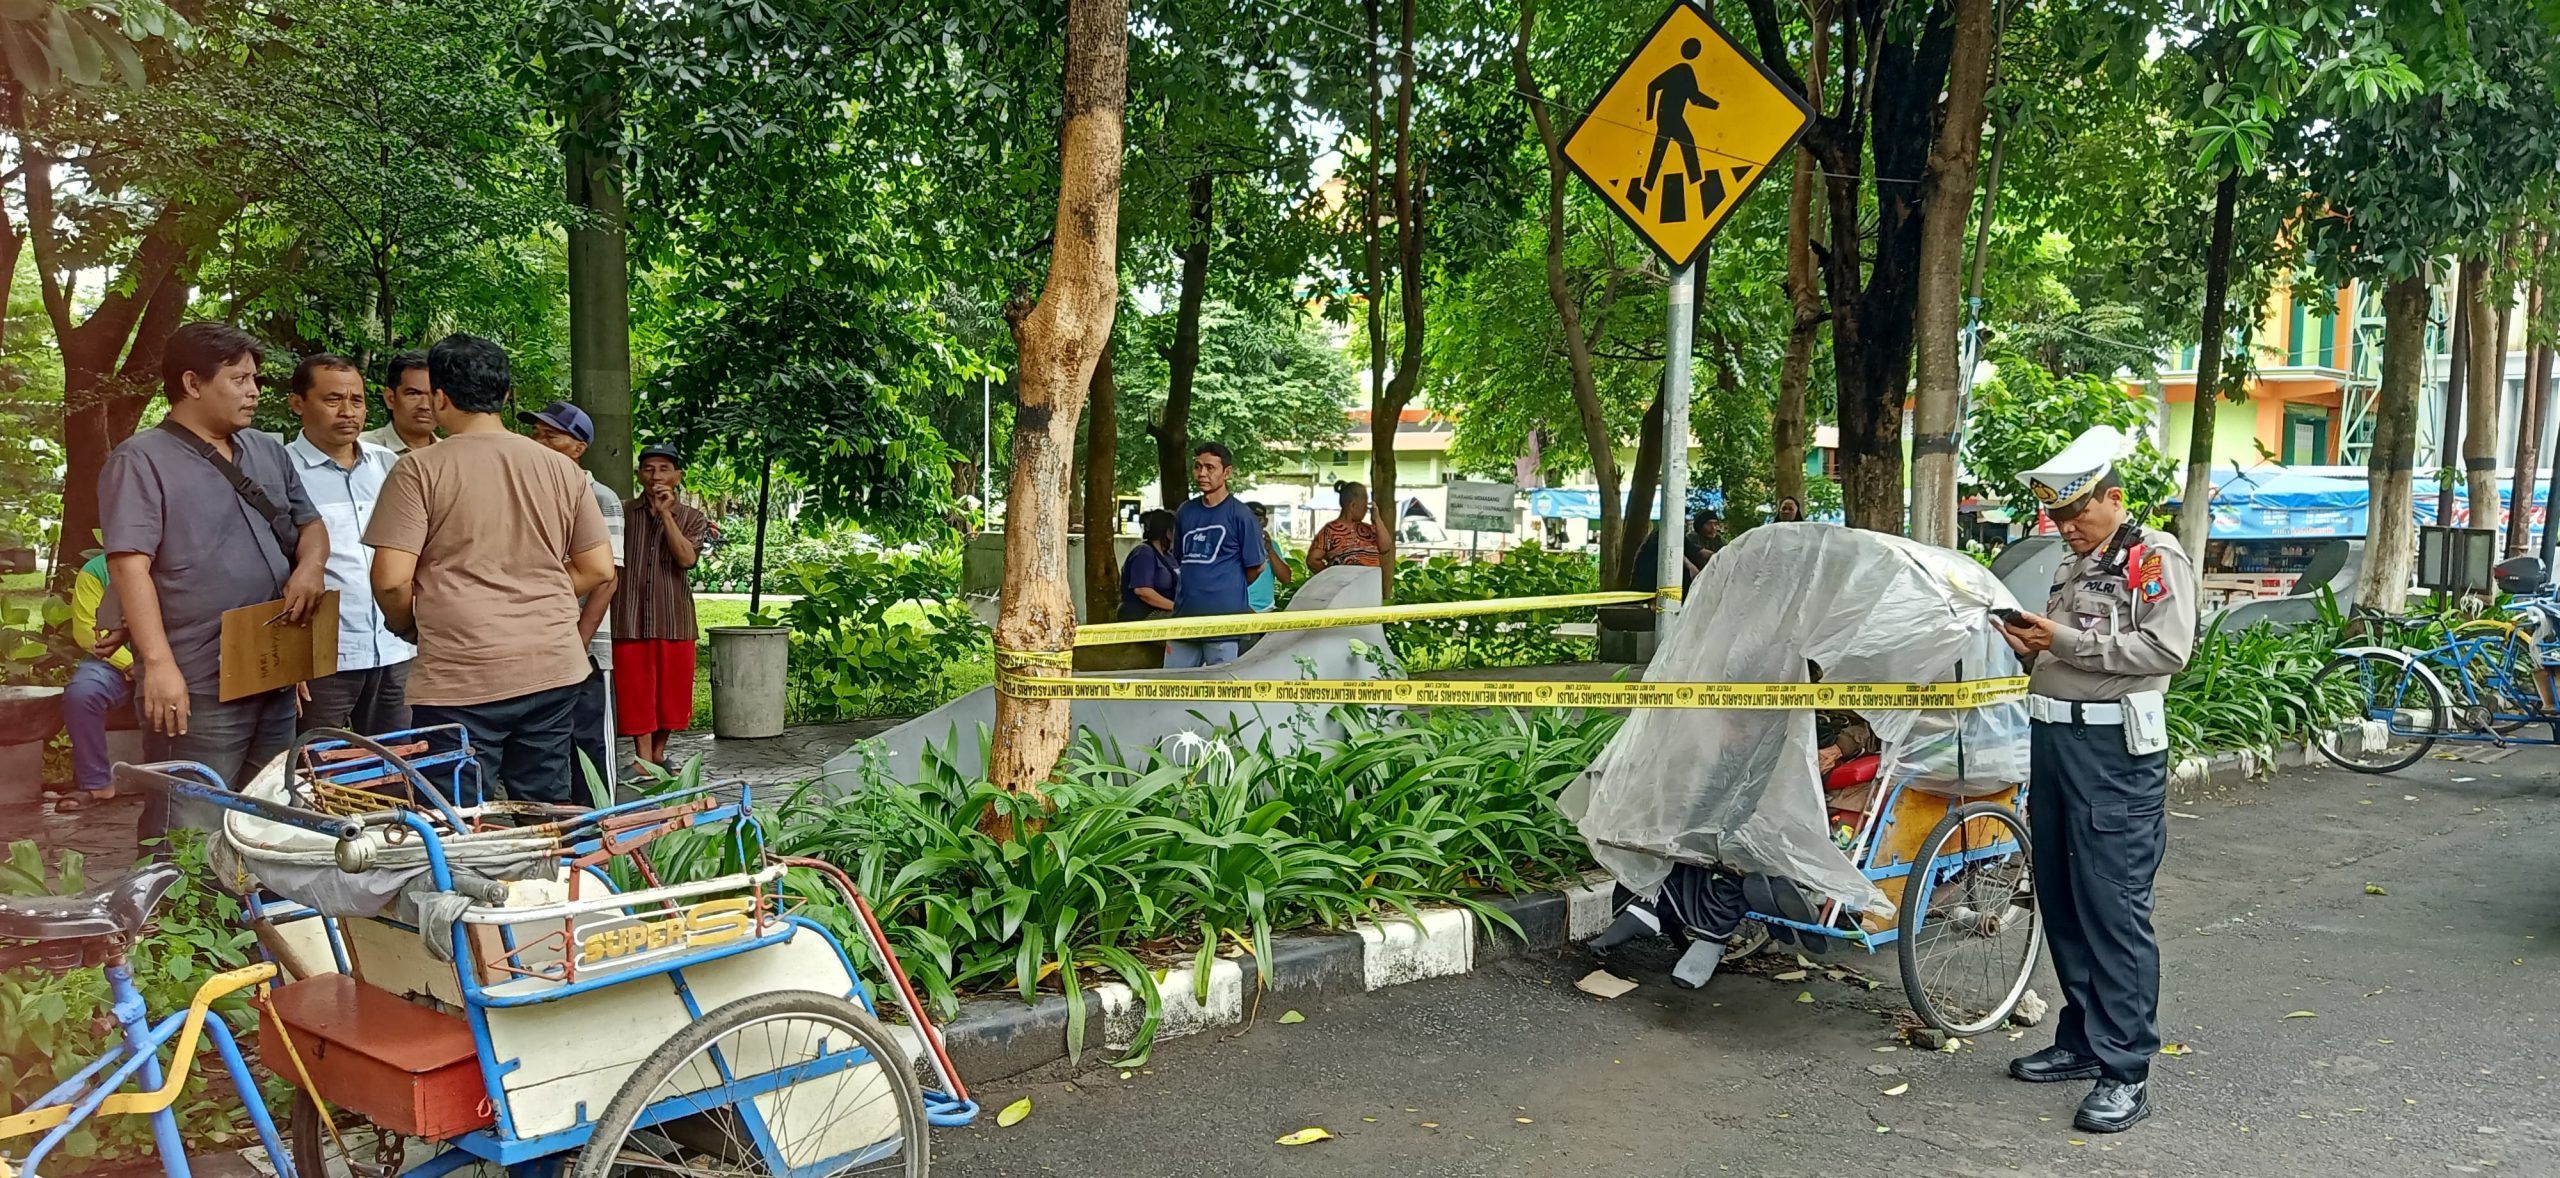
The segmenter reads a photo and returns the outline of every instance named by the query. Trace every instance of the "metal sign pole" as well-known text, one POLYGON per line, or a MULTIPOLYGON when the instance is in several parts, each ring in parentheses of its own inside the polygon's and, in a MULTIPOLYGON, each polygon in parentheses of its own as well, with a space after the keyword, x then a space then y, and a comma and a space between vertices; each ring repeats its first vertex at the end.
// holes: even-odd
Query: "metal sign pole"
POLYGON ((1681 603, 1675 592, 1685 587, 1684 566, 1688 490, 1687 445, 1690 433, 1691 357, 1695 294, 1695 263, 1675 267, 1669 284, 1664 398, 1662 504, 1656 535, 1658 552, 1657 587, 1665 591, 1657 599, 1658 613, 1665 617, 1677 613, 1681 603))

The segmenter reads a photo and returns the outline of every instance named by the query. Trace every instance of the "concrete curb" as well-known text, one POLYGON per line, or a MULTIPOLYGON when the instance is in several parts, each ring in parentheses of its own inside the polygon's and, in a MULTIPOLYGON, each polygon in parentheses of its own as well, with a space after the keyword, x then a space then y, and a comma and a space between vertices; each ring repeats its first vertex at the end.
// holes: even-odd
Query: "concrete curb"
MULTIPOLYGON (((2265 778, 2278 769, 2322 764, 2326 758, 2305 741, 2285 740, 2278 745, 2272 762, 2255 750, 2238 750, 2201 757, 2189 757, 2172 767, 2169 784, 2173 793, 2230 786, 2250 780, 2265 778)), ((2369 731, 2368 738, 2378 744, 2385 737, 2380 731, 2369 731)), ((2367 729, 2378 729, 2379 725, 2366 722, 2367 729)))
MULTIPOLYGON (((1200 1001, 1195 970, 1188 966, 1167 970, 1157 983, 1163 1006, 1156 1042, 1237 1025, 1268 1013, 1259 1009, 1265 997, 1310 1003, 1426 979, 1465 973, 1488 963, 1558 948, 1599 933, 1613 913, 1611 885, 1603 875, 1574 888, 1487 900, 1519 925, 1523 936, 1484 929, 1474 913, 1460 908, 1424 907, 1419 925, 1402 917, 1360 922, 1347 931, 1319 930, 1273 937, 1270 983, 1265 987, 1252 955, 1212 962, 1206 1002, 1200 1001)), ((965 1002, 958 1017, 942 1025, 945 1043, 964 1080, 975 1085, 996 1081, 1066 1060, 1069 1007, 1064 996, 1045 995, 1034 1004, 993 997, 965 1002)), ((1113 982, 1087 987, 1083 1053, 1104 1063, 1132 1042, 1144 1018, 1144 1003, 1129 985, 1113 982)))

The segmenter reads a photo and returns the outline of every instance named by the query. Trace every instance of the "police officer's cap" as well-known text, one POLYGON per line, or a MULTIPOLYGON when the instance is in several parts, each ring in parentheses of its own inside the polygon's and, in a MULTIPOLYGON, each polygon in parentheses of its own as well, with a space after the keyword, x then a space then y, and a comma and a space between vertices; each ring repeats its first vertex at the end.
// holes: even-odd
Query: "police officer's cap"
POLYGON ((2041 466, 2021 474, 2036 504, 2047 511, 2069 511, 2083 504, 2112 469, 2113 463, 2131 451, 2134 440, 2113 426, 2092 427, 2041 466))

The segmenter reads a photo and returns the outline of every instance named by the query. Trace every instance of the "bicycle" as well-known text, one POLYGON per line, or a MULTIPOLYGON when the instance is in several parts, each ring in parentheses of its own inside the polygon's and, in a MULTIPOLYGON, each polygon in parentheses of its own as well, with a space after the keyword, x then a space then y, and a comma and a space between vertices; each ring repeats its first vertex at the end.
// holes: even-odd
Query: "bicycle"
POLYGON ((211 1041, 280 1178, 299 1178, 249 1066, 224 1019, 210 1014, 214 1003, 240 991, 267 986, 277 975, 274 964, 262 962, 214 975, 200 985, 185 1010, 152 1018, 127 955, 180 875, 180 867, 157 863, 75 895, 56 897, 0 897, 0 969, 31 965, 66 970, 102 964, 121 1038, 108 1052, 16 1114, 0 1117, 0 1143, 43 1134, 16 1163, 0 1153, 0 1178, 19 1172, 35 1178, 45 1159, 86 1122, 96 1116, 149 1115, 163 1171, 171 1178, 190 1178, 191 1168, 173 1106, 186 1085, 202 1042, 211 1041), (162 1048, 170 1048, 171 1066, 162 1067, 162 1048), (141 1091, 122 1091, 138 1079, 141 1091))

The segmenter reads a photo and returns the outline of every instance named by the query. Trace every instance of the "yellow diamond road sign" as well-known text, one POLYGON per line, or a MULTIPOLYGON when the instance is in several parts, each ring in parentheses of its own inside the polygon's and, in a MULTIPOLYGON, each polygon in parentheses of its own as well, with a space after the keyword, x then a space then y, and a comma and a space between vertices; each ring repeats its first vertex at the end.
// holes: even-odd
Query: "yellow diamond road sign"
POLYGON ((1642 237, 1675 266, 1692 262, 1709 237, 1803 131, 1813 114, 1802 101, 1694 6, 1677 2, 1578 122, 1563 145, 1568 160, 1642 237))

